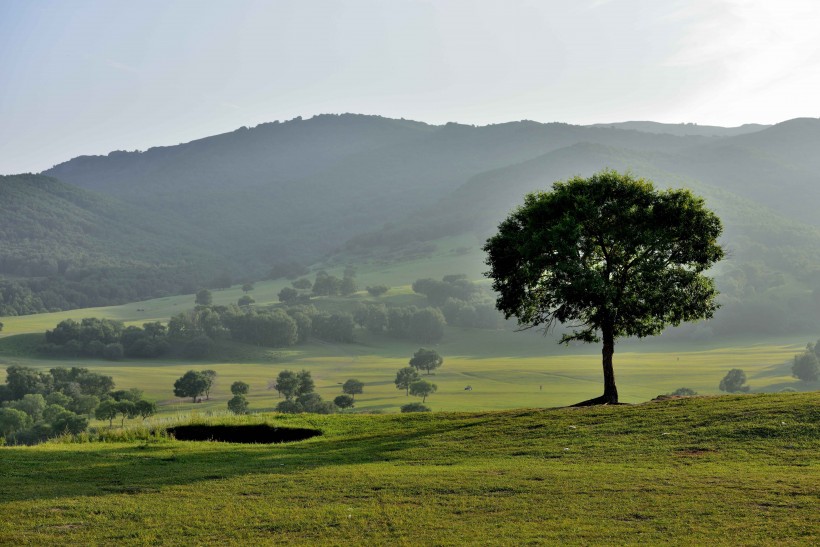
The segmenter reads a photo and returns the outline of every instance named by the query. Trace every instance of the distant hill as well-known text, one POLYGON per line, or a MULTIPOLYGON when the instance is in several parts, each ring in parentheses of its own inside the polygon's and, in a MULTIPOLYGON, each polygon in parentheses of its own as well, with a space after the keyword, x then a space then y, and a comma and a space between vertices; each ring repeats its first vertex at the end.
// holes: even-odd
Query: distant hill
MULTIPOLYGON (((725 219, 727 239, 735 260, 762 270, 742 283, 765 287, 772 276, 785 275, 792 293, 820 288, 820 257, 815 256, 820 215, 814 213, 820 196, 820 119, 796 119, 769 127, 750 124, 735 128, 632 122, 588 126, 522 121, 479 127, 451 123, 439 126, 373 116, 342 114, 263 124, 174 146, 75 158, 43 173, 63 181, 61 195, 77 192, 67 209, 50 202, 57 197, 45 191, 40 197, 43 208, 19 220, 6 248, 5 276, 48 276, 57 270, 62 251, 103 268, 113 264, 164 264, 194 271, 188 287, 223 273, 237 278, 262 279, 276 264, 374 260, 384 262, 432 252, 428 243, 447 236, 468 233, 484 236, 528 191, 548 187, 553 181, 610 167, 650 178, 662 185, 688 185, 707 198, 725 219), (77 210, 79 195, 90 204, 91 210, 77 210), (48 211, 60 209, 71 218, 61 219, 48 211), (64 233, 52 233, 59 225, 73 226, 64 233), (21 253, 29 258, 14 262, 21 253)), ((171 291, 180 284, 175 281, 164 286, 171 291)), ((79 269, 72 264, 63 273, 79 269)))
POLYGON ((736 127, 726 127, 702 125, 691 123, 672 124, 647 121, 626 121, 628 122, 605 123, 593 124, 589 127, 605 127, 637 131, 656 134, 665 134, 681 136, 695 136, 718 137, 734 136, 744 134, 757 132, 771 126, 759 124, 746 124, 736 127))

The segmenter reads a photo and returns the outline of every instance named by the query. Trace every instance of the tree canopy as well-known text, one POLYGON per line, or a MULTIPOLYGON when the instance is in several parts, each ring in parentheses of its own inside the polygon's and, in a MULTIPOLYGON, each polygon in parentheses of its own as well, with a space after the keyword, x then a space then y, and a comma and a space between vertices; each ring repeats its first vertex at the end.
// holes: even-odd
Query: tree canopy
POLYGON ((547 330, 559 323, 569 328, 560 341, 603 342, 604 395, 579 404, 618 403, 612 360, 616 338, 627 336, 643 337, 658 334, 667 326, 712 316, 717 308, 715 283, 703 273, 724 256, 717 239, 723 230, 719 218, 705 207, 704 201, 686 189, 656 190, 651 182, 606 169, 587 179, 578 177, 554 184, 551 191, 528 193, 524 202, 499 225, 498 233, 487 240, 485 247, 492 285, 498 294, 496 306, 508 318, 515 316, 523 328, 542 326, 547 330))

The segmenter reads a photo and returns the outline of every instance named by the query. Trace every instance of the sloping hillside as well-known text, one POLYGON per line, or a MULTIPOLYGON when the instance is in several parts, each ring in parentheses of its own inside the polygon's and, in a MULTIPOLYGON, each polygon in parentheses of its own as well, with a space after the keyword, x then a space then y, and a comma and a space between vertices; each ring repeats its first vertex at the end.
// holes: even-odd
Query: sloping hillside
POLYGON ((110 198, 83 190, 49 177, 37 175, 0 176, 0 275, 8 278, 0 283, 0 315, 14 314, 108 303, 119 303, 146 296, 174 293, 187 286, 194 286, 217 274, 224 265, 202 245, 190 231, 170 218, 164 218, 150 211, 139 210, 110 198))

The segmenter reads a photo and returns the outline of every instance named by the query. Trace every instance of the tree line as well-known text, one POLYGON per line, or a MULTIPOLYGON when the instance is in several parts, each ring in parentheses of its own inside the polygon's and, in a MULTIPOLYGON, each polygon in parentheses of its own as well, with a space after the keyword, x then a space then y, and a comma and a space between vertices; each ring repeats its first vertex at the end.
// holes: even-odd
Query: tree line
POLYGON ((0 385, 0 435, 7 444, 34 444, 62 434, 79 434, 86 430, 91 417, 108 421, 111 426, 115 417, 120 416, 122 421, 129 418, 147 417, 156 413, 156 404, 144 399, 141 390, 134 388, 126 390, 116 390, 112 377, 91 372, 87 369, 78 367, 67 368, 57 367, 44 372, 28 367, 13 365, 6 369, 6 383, 0 385))

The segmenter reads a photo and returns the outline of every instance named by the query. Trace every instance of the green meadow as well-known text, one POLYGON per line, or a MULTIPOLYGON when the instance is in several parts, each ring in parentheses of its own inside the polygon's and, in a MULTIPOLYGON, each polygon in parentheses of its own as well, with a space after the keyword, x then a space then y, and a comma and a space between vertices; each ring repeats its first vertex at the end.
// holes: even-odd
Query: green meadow
POLYGON ((126 441, 62 443, 0 448, 0 544, 30 545, 153 544, 181 545, 270 544, 307 545, 501 545, 538 544, 811 545, 820 541, 817 508, 820 500, 820 397, 818 392, 694 398, 611 407, 518 410, 451 413, 371 415, 264 415, 209 419, 209 423, 255 423, 316 428, 324 434, 302 442, 273 445, 174 441, 137 432, 126 441))

